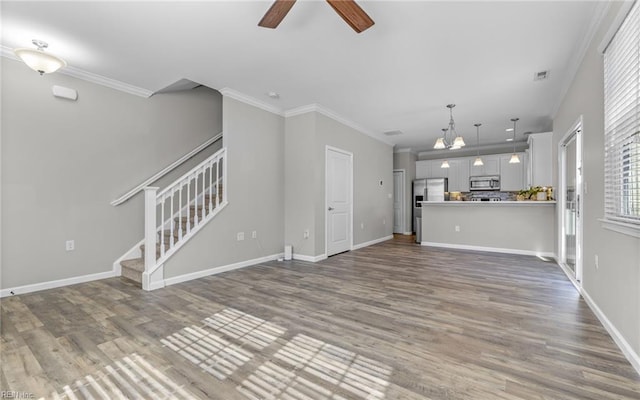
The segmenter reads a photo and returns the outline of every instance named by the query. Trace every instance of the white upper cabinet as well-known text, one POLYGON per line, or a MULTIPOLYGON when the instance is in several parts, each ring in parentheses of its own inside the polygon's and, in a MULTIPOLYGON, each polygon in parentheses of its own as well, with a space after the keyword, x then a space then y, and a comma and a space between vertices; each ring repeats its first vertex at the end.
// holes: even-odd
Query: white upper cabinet
POLYGON ((421 160, 416 162, 416 179, 431 178, 449 178, 449 169, 445 168, 441 168, 442 160, 421 160))
POLYGON ((465 158, 460 158, 456 159, 449 160, 450 167, 448 173, 448 188, 449 192, 465 192, 469 191, 469 159, 465 158))
POLYGON ((499 155, 500 163, 501 191, 518 191, 524 189, 526 185, 526 170, 527 158, 524 152, 520 153, 517 153, 520 158, 520 163, 510 164, 511 154, 499 155))
POLYGON ((470 164, 469 175, 472 176, 500 175, 500 161, 499 156, 495 155, 488 155, 486 156, 481 156, 484 165, 480 166, 473 166, 473 162, 475 161, 475 157, 471 159, 470 164))
POLYGON ((553 132, 542 133, 530 134, 528 138, 529 150, 528 170, 529 186, 553 186, 552 165, 552 148, 553 132))

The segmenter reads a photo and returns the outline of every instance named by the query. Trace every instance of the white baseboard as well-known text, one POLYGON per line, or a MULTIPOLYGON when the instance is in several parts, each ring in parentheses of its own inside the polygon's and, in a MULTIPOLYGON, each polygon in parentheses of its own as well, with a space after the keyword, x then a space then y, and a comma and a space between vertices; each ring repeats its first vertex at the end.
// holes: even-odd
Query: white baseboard
POLYGON ((409 231, 410 232, 404 232, 400 234, 404 235, 413 235, 413 232, 409 231))
POLYGON ((420 245, 425 246, 438 247, 445 248, 476 251, 493 252, 520 255, 538 256, 554 258, 556 257, 554 253, 550 252, 541 252, 533 250, 512 249, 506 248, 487 247, 481 246, 466 245, 430 242, 426 242, 422 241, 420 245))
POLYGON ((33 284, 10 288, 0 290, 0 298, 14 295, 23 294, 45 290, 66 286, 82 283, 109 278, 117 276, 113 270, 110 271, 86 275, 63 279, 33 284))
POLYGON ((279 254, 270 255, 254 259, 227 265, 215 267, 204 270, 168 278, 164 280, 164 285, 168 286, 204 277, 250 266, 265 262, 276 260, 283 257, 285 253, 277 253, 279 254))
POLYGON ((605 328, 624 355, 639 375, 640 375, 640 357, 617 329, 606 316, 586 291, 582 288, 580 292, 585 301, 605 328))
POLYGON ((362 243, 352 246, 352 250, 355 250, 370 246, 379 243, 389 240, 393 239, 393 234, 388 236, 376 239, 366 242, 362 243))
POLYGON ((311 262, 318 262, 327 259, 327 255, 326 254, 322 254, 317 256, 311 256, 293 253, 292 257, 295 261, 296 260, 311 262))

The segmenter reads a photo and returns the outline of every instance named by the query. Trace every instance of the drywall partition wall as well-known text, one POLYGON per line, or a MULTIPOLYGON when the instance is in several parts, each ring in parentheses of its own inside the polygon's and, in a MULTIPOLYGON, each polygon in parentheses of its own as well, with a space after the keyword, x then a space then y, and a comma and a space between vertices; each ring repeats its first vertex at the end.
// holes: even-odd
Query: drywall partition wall
POLYGON ((319 112, 313 111, 287 118, 285 140, 286 177, 285 242, 294 245, 294 256, 310 260, 318 260, 325 256, 325 158, 327 145, 353 154, 353 194, 353 243, 355 247, 391 237, 393 228, 393 201, 390 195, 393 191, 393 150, 391 146, 376 140, 319 112), (310 238, 304 239, 304 232, 307 228, 310 232, 310 238))
POLYGON ((284 245, 284 147, 284 118, 280 116, 224 96, 223 101, 224 145, 227 149, 227 182, 224 187, 229 205, 188 242, 165 264, 164 271, 168 284, 214 272, 216 268, 237 265, 282 253, 284 245), (239 232, 244 234, 244 240, 236 240, 239 232), (252 231, 256 231, 257 238, 252 238, 252 231))
POLYGON ((393 169, 401 169, 405 170, 405 233, 411 232, 413 227, 412 218, 413 209, 412 200, 412 182, 416 176, 416 171, 415 164, 416 166, 417 155, 410 151, 402 151, 393 153, 393 169))
POLYGON ((285 125, 285 243, 293 246, 293 251, 297 257, 312 257, 324 251, 315 252, 315 238, 316 234, 315 207, 316 202, 321 200, 316 198, 315 187, 319 179, 318 166, 316 165, 314 152, 316 113, 311 112, 286 118, 285 125), (309 236, 305 237, 305 231, 309 231, 309 236))
POLYGON ((393 232, 393 147, 374 139, 323 114, 317 112, 316 123, 316 139, 314 144, 316 164, 319 168, 315 171, 317 176, 315 188, 316 198, 316 219, 315 234, 316 255, 325 253, 325 162, 326 146, 330 146, 353 153, 353 245, 355 246, 392 236, 393 232))
MULTIPOLYGON (((640 250, 640 239, 605 229, 598 219, 603 217, 604 211, 604 131, 603 56, 596 50, 610 26, 620 7, 620 3, 612 3, 608 13, 591 43, 554 120, 554 160, 557 160, 557 143, 582 114, 583 120, 583 173, 586 190, 584 197, 583 289, 632 349, 637 357, 640 353, 640 250), (599 269, 595 264, 596 254, 599 260, 599 269)), ((554 175, 557 183, 557 165, 555 165, 554 175)))
POLYGON ((112 262, 143 237, 143 197, 138 196, 117 207, 110 206, 110 202, 222 130, 222 96, 216 91, 206 88, 142 98, 60 74, 40 76, 20 63, 3 57, 2 64, 2 288, 11 288, 112 271, 112 262), (79 96, 75 102, 53 97, 51 93, 52 84, 77 89, 79 96), (66 240, 75 240, 75 251, 65 251, 66 240))

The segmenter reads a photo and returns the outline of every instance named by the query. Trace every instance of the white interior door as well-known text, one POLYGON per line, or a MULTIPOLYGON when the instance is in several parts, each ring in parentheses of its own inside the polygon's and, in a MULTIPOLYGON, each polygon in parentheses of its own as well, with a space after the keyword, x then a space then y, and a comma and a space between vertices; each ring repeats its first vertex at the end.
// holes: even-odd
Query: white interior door
POLYGON ((326 152, 326 238, 326 250, 328 256, 350 250, 352 246, 352 188, 353 184, 352 171, 352 154, 338 149, 327 147, 326 152))
POLYGON ((405 170, 393 170, 393 190, 394 188, 393 203, 394 220, 393 229, 393 233, 404 233, 405 231, 405 170))

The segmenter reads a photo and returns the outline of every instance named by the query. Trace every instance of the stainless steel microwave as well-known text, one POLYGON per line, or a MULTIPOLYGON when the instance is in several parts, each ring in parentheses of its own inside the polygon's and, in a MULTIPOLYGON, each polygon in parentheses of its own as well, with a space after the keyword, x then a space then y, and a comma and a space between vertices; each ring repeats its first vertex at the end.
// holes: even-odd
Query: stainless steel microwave
POLYGON ((496 175, 492 175, 490 176, 474 176, 470 177, 470 191, 500 191, 500 177, 496 175))

